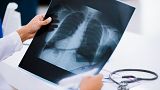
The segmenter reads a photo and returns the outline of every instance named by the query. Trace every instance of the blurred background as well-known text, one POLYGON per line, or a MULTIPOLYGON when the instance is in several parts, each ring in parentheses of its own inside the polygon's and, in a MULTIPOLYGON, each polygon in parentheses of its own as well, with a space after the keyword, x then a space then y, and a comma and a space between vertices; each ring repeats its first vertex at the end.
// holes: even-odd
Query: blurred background
POLYGON ((3 20, 7 5, 8 5, 8 3, 12 2, 16 2, 18 4, 18 8, 17 11, 21 13, 22 25, 24 25, 28 23, 38 12, 38 14, 42 13, 46 13, 48 6, 51 0, 0 0, 0 18, 3 20))
MULTIPOLYGON (((160 22, 160 0, 118 0, 130 5, 136 7, 135 13, 134 14, 126 30, 126 31, 117 48, 110 59, 110 62, 106 64, 106 70, 111 71, 113 71, 122 68, 141 68, 155 71, 157 73, 160 75, 160 22)), ((17 88, 23 88, 23 90, 26 90, 26 86, 27 87, 31 88, 27 90, 42 90, 42 88, 45 88, 44 90, 49 90, 51 89, 46 89, 47 87, 49 88, 48 84, 44 83, 37 79, 32 77, 32 75, 28 76, 24 73, 20 73, 17 68, 18 65, 24 55, 26 50, 27 50, 28 46, 25 46, 21 52, 18 52, 7 60, 4 60, 5 64, 2 63, 0 66, 0 73, 3 74, 8 82, 13 86, 17 88), (17 75, 21 75, 17 78, 13 78, 17 77, 17 75)), ((3 19, 5 10, 8 3, 11 2, 15 2, 19 4, 19 8, 17 9, 21 14, 22 19, 22 23, 23 25, 27 23, 37 14, 46 13, 49 3, 52 0, 0 0, 0 18, 3 19)), ((146 83, 141 86, 134 89, 135 90, 160 90, 160 78, 156 81, 151 83, 146 83)), ((115 85, 112 85, 112 83, 107 83, 104 88, 110 88, 110 90, 115 90, 113 89, 115 85)))

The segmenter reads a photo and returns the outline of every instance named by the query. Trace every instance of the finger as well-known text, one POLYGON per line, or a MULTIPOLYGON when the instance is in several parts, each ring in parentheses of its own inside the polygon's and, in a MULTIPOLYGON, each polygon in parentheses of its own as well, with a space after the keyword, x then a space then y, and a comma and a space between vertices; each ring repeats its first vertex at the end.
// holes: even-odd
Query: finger
POLYGON ((102 81, 103 77, 104 76, 100 74, 95 76, 91 79, 93 79, 97 81, 102 81))
POLYGON ((94 76, 98 79, 102 79, 101 80, 103 79, 103 75, 101 74, 94 76))
POLYGON ((42 15, 40 16, 39 17, 40 21, 43 21, 44 20, 44 16, 42 15))
POLYGON ((44 15, 42 13, 41 15, 37 15, 36 18, 37 18, 41 21, 43 21, 44 17, 44 15))
POLYGON ((47 20, 41 21, 42 26, 43 25, 46 25, 50 23, 52 20, 52 18, 50 17, 46 19, 47 20))
POLYGON ((104 86, 103 85, 103 80, 102 82, 103 76, 102 74, 98 74, 100 75, 96 75, 94 79, 94 80, 98 82, 100 87, 104 86))

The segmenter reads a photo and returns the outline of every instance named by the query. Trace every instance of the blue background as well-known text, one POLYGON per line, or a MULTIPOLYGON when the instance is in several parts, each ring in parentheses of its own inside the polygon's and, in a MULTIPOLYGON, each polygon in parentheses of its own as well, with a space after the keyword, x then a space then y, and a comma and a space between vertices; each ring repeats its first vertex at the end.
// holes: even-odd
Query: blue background
POLYGON ((3 36, 2 31, 2 27, 1 18, 0 21, 0 38, 4 37, 3 36))

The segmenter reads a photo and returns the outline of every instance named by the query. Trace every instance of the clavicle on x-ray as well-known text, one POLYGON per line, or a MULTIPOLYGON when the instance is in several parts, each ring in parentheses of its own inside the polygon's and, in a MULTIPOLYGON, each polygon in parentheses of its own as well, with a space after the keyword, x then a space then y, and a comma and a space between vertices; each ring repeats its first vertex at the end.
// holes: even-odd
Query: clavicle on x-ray
MULTIPOLYGON (((64 8, 63 8, 57 13, 59 17, 58 19, 61 21, 58 28, 52 32, 48 34, 47 38, 46 39, 46 43, 40 55, 38 56, 42 59, 45 60, 50 63, 62 68, 68 71, 70 71, 77 74, 91 69, 93 66, 97 65, 101 65, 106 57, 106 53, 111 51, 115 48, 118 43, 120 38, 119 38, 122 34, 123 33, 118 30, 108 25, 103 24, 99 18, 101 16, 101 12, 98 11, 94 9, 87 7, 83 7, 82 10, 76 11, 68 10, 64 8), (87 68, 83 69, 81 69, 85 67, 87 68)), ((52 29, 52 27, 49 28, 52 29)))

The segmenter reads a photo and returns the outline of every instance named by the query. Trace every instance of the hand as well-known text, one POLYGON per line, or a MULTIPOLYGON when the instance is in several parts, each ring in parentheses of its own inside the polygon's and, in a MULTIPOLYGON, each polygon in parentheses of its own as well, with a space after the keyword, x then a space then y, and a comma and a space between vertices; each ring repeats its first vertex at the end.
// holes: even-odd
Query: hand
POLYGON ((99 75, 95 76, 89 76, 84 78, 81 82, 80 86, 80 90, 101 90, 102 86, 103 86, 103 82, 102 81, 103 75, 99 75))
POLYGON ((49 24, 52 20, 52 18, 50 17, 44 20, 44 15, 38 15, 36 16, 26 25, 21 28, 22 29, 17 30, 17 31, 21 38, 22 42, 26 41, 25 40, 33 38, 38 30, 43 26, 49 24))

